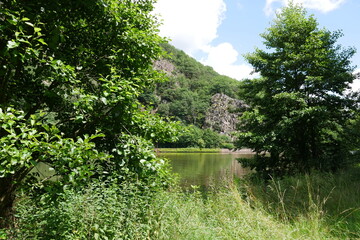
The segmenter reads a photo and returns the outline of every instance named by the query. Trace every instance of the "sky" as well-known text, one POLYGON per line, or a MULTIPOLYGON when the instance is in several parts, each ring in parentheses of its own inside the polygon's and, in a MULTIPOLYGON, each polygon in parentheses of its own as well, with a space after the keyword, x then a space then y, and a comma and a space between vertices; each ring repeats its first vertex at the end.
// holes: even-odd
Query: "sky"
MULTIPOLYGON (((270 25, 275 16, 276 11, 288 4, 289 0, 159 0, 155 5, 155 12, 163 22, 160 28, 160 35, 169 38, 171 44, 182 50, 202 63, 212 67, 219 73, 239 80, 256 77, 252 72, 253 68, 244 60, 244 54, 253 52, 255 48, 265 49, 260 36, 270 25)), ((309 14, 313 14, 317 20, 320 28, 324 27, 331 31, 342 30, 344 36, 336 42, 344 47, 355 47, 357 52, 352 59, 352 65, 357 66, 355 72, 360 71, 360 0, 294 0, 294 2, 302 4, 307 10, 309 14)), ((353 89, 357 91, 360 87, 360 80, 353 83, 353 89)))

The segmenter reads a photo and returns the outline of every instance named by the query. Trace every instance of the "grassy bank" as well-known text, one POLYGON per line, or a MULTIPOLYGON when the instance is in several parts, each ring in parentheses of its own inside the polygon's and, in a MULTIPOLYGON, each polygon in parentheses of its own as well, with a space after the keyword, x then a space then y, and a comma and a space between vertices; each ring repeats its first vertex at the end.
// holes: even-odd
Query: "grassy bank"
POLYGON ((194 188, 188 193, 176 188, 168 191, 153 192, 144 190, 135 184, 123 184, 120 191, 115 187, 104 186, 100 184, 81 192, 67 191, 63 196, 63 200, 55 204, 42 205, 23 196, 17 206, 17 213, 18 219, 12 233, 13 239, 181 239, 306 239, 351 239, 360 238, 360 187, 359 183, 360 179, 359 169, 353 169, 335 174, 314 173, 310 175, 289 177, 284 179, 274 179, 266 183, 259 180, 250 180, 224 181, 224 186, 216 188, 205 197, 194 188))
POLYGON ((167 239, 165 236, 170 236, 168 239, 356 239, 360 238, 360 189, 359 182, 360 178, 359 169, 352 169, 336 174, 314 173, 310 175, 291 177, 279 180, 274 179, 266 183, 260 180, 242 180, 235 183, 230 181, 221 188, 216 189, 204 199, 199 192, 194 191, 192 194, 175 192, 158 196, 156 203, 161 216, 159 229, 156 231, 166 233, 159 239, 167 239))
POLYGON ((260 207, 279 222, 283 223, 291 227, 294 233, 299 234, 298 239, 356 239, 360 238, 360 201, 360 188, 359 184, 360 178, 360 169, 350 169, 336 174, 322 173, 313 173, 309 175, 302 175, 284 178, 285 179, 273 179, 268 183, 254 180, 241 186, 246 187, 242 191, 246 193, 250 203, 256 208, 260 207))
POLYGON ((157 147, 156 152, 165 153, 220 153, 221 151, 221 149, 219 148, 158 148, 157 147))

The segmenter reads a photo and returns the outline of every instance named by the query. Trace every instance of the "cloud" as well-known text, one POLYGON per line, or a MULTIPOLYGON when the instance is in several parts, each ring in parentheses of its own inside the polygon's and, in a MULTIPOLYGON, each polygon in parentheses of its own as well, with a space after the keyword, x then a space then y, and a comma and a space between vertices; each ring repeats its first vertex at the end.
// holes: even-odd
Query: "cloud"
POLYGON ((250 75, 252 69, 249 65, 243 64, 236 64, 239 54, 230 43, 222 43, 216 46, 212 43, 218 36, 217 31, 225 16, 226 8, 224 0, 158 0, 155 6, 155 13, 160 15, 160 19, 163 19, 163 24, 160 28, 160 35, 171 39, 171 44, 184 51, 191 56, 197 53, 204 57, 200 60, 203 64, 211 66, 219 73, 239 80, 250 77, 255 77, 250 75))
POLYGON ((257 76, 251 74, 253 68, 246 64, 236 64, 238 57, 238 53, 230 43, 222 43, 214 47, 210 47, 207 52, 208 54, 207 58, 202 60, 201 62, 206 65, 213 66, 214 70, 221 74, 234 78, 238 80, 241 80, 245 78, 253 78, 257 76))
POLYGON ((204 50, 217 36, 217 30, 223 20, 226 9, 226 6, 223 0, 158 0, 155 6, 155 13, 160 14, 160 18, 163 19, 163 24, 160 28, 160 34, 163 36, 168 37, 172 40, 171 42, 174 46, 183 50, 187 53, 191 54, 199 50, 204 50))
MULTIPOLYGON (((352 91, 359 91, 360 89, 360 79, 355 79, 351 85, 352 91)), ((359 73, 360 73, 360 68, 359 68, 355 70, 354 73, 354 74, 359 73)))
MULTIPOLYGON (((325 13, 332 11, 336 9, 347 0, 294 0, 293 2, 302 4, 305 8, 313 9, 325 13)), ((279 3, 284 6, 285 5, 286 5, 291 1, 289 0, 266 0, 266 5, 264 9, 265 14, 269 16, 270 15, 272 15, 275 11, 273 7, 274 4, 279 3)))

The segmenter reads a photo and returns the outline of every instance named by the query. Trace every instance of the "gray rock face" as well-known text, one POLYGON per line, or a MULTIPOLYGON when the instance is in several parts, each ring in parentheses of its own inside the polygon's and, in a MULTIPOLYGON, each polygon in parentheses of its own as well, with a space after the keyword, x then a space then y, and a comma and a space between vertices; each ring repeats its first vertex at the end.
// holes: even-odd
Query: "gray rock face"
POLYGON ((165 72, 166 74, 170 76, 174 75, 176 71, 176 68, 169 60, 163 59, 159 60, 156 60, 154 63, 154 68, 157 70, 165 72))
POLYGON ((236 131, 236 127, 239 121, 238 119, 241 114, 247 106, 243 101, 232 98, 224 94, 220 94, 218 93, 213 96, 211 100, 211 106, 206 114, 204 128, 209 128, 220 133, 231 137, 232 132, 236 131))

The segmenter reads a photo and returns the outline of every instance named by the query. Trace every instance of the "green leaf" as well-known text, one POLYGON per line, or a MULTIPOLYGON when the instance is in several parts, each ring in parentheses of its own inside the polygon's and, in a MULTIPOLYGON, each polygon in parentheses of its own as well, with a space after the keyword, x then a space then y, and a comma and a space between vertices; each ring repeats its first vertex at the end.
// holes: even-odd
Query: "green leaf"
POLYGON ((38 41, 39 42, 43 44, 43 45, 47 45, 47 43, 43 40, 45 39, 40 38, 42 39, 37 39, 38 41))
POLYGON ((100 235, 97 233, 94 234, 94 239, 96 240, 100 239, 100 235))
POLYGON ((104 97, 102 97, 100 98, 101 102, 103 102, 106 106, 107 104, 107 99, 104 97))
POLYGON ((34 27, 34 24, 30 22, 26 22, 24 23, 30 26, 34 27))
POLYGON ((16 42, 12 40, 10 41, 8 41, 7 44, 7 48, 10 49, 18 47, 20 44, 19 42, 16 42))
POLYGON ((33 160, 30 160, 30 164, 31 162, 32 166, 36 166, 37 164, 37 162, 33 160))

